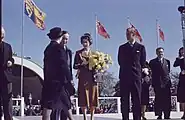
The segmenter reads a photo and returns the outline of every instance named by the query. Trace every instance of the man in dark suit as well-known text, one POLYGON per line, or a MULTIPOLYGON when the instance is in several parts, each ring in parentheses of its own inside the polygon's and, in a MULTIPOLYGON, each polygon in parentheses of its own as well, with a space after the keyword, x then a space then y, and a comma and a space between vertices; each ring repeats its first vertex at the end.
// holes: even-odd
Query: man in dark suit
MULTIPOLYGON (((14 59, 12 57, 12 50, 11 45, 5 42, 4 43, 5 32, 3 28, 1 28, 1 33, 0 46, 0 107, 1 105, 1 104, 3 105, 4 117, 5 120, 10 120, 14 119, 12 117, 12 84, 11 80, 9 80, 7 75, 10 74, 11 74, 11 68, 14 62, 14 59)), ((0 120, 2 119, 2 112, 1 106, 0 108, 0 120)))
POLYGON ((142 67, 143 69, 146 61, 146 54, 145 47, 137 42, 136 41, 136 30, 133 28, 129 28, 126 30, 126 34, 128 42, 124 44, 119 47, 118 56, 118 63, 120 66, 119 76, 120 82, 120 89, 121 101, 122 115, 122 119, 125 120, 129 120, 129 106, 130 94, 131 92, 132 101, 133 105, 132 109, 133 113, 133 119, 136 120, 140 120, 141 118, 141 87, 142 71, 142 67))
POLYGON ((151 69, 152 73, 152 85, 154 89, 155 95, 155 105, 154 103, 155 109, 155 115, 159 117, 156 119, 162 119, 162 110, 164 113, 164 117, 165 119, 169 119, 170 118, 171 102, 171 92, 170 87, 171 87, 170 72, 170 62, 169 60, 164 58, 164 49, 161 47, 160 47, 156 49, 157 58, 153 59, 149 62, 149 65, 151 69))
POLYGON ((43 116, 42 120, 50 120, 50 116, 51 120, 54 119, 59 119, 57 118, 53 118, 53 116, 51 115, 52 111, 61 110, 63 110, 64 114, 71 120, 72 120, 72 116, 70 112, 71 106, 70 96, 68 90, 68 88, 66 88, 66 85, 71 84, 72 78, 71 72, 68 64, 66 51, 65 49, 61 47, 61 42, 62 42, 64 38, 69 40, 69 34, 64 32, 59 27, 55 27, 50 30, 50 33, 47 34, 51 40, 50 44, 47 46, 44 52, 44 81, 42 93, 42 98, 43 116))

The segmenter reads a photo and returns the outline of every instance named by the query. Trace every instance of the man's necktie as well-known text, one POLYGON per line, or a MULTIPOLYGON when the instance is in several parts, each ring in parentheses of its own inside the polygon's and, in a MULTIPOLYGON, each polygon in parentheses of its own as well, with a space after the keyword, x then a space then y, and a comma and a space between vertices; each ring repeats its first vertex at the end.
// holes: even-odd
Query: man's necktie
POLYGON ((133 45, 134 44, 130 43, 130 47, 133 47, 133 45))

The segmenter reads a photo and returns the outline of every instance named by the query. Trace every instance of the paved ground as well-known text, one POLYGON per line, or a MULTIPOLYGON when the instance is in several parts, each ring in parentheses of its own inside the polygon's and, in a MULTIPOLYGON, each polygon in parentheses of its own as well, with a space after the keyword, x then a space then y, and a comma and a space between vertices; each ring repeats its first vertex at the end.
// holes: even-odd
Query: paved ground
MULTIPOLYGON (((95 120, 121 120, 121 114, 98 114, 96 115, 95 116, 95 120)), ((32 116, 28 117, 27 116, 25 117, 14 117, 14 120, 41 120, 41 117, 39 116, 35 116, 37 117, 32 116)), ((182 113, 172 112, 171 115, 172 120, 181 120, 180 118, 182 115, 182 113)), ((148 119, 149 120, 154 120, 157 118, 155 117, 153 112, 149 113, 147 113, 146 116, 148 119)), ((78 115, 74 115, 74 120, 83 120, 83 119, 82 115, 76 116, 78 115)), ((130 118, 132 119, 132 114, 130 114, 130 118)))
MULTIPOLYGON (((28 118, 17 119, 20 120, 41 120, 41 117, 26 117, 28 118)), ((108 118, 95 117, 95 120, 119 120, 121 119, 108 118)), ((81 116, 76 116, 75 115, 74 120, 83 120, 83 117, 81 116)), ((90 118, 87 119, 90 120, 90 118)))

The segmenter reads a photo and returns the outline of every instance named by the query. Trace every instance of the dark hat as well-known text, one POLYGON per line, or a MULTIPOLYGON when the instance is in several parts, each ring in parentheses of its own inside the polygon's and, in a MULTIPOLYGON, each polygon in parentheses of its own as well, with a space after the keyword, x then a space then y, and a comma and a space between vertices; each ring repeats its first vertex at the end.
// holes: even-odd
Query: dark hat
POLYGON ((185 13, 185 7, 183 6, 179 6, 178 9, 179 12, 181 13, 185 13))
POLYGON ((90 45, 92 44, 92 40, 91 35, 90 33, 84 33, 83 37, 82 35, 81 38, 81 44, 82 44, 84 39, 87 39, 89 41, 90 45))
POLYGON ((50 33, 47 34, 50 39, 56 39, 60 38, 63 34, 63 32, 61 28, 59 27, 55 27, 51 29, 50 28, 50 33))

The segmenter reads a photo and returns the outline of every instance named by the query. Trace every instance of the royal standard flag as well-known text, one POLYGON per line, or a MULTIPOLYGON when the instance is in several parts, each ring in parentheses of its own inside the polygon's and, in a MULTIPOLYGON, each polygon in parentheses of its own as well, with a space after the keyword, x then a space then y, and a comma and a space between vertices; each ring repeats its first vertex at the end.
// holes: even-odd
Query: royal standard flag
POLYGON ((24 0, 25 8, 25 13, 35 24, 39 29, 44 30, 45 28, 45 23, 44 22, 46 15, 43 11, 40 10, 32 0, 24 0))

